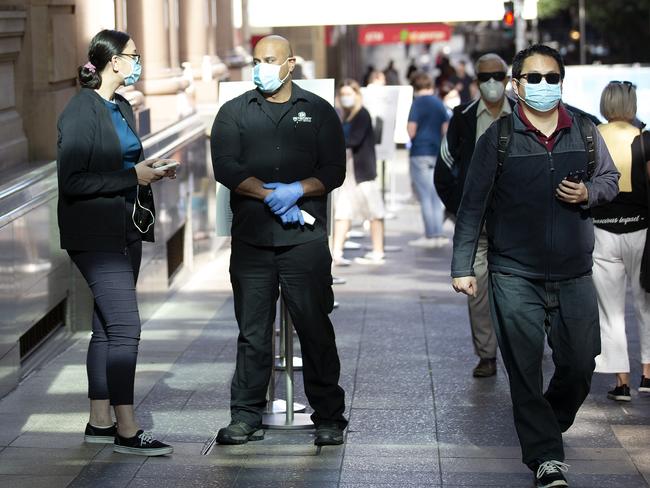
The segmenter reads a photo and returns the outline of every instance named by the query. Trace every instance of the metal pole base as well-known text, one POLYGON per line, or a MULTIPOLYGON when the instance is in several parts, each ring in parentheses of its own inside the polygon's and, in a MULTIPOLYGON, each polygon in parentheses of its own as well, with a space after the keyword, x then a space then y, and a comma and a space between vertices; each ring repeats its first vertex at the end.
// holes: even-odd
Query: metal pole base
POLYGON ((263 428, 271 430, 306 430, 313 429, 314 425, 309 414, 297 413, 293 415, 293 420, 288 422, 286 414, 268 414, 263 416, 262 424, 263 428))
MULTIPOLYGON (((287 408, 286 401, 281 399, 279 400, 275 400, 271 403, 267 405, 267 409, 265 414, 273 414, 286 413, 287 408)), ((296 402, 294 402, 293 407, 294 412, 306 412, 306 406, 296 402)))
MULTIPOLYGON (((276 356, 275 359, 276 359, 275 366, 275 371, 286 371, 286 365, 284 357, 276 356)), ((303 362, 301 357, 295 356, 293 358, 293 371, 301 371, 303 367, 303 362)))

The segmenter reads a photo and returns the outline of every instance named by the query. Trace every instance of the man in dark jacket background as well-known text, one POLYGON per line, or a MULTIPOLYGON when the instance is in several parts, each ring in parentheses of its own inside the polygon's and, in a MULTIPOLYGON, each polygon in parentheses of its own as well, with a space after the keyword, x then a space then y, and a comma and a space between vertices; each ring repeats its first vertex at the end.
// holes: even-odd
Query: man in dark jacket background
MULTIPOLYGON (((480 98, 464 105, 457 106, 450 121, 447 133, 443 139, 434 175, 435 187, 448 212, 455 216, 458 210, 468 169, 477 140, 495 120, 512 112, 514 101, 505 96, 505 88, 510 79, 507 75, 508 67, 504 60, 496 54, 489 53, 480 57, 476 62, 475 69, 480 92, 480 98)), ((479 362, 473 371, 473 377, 489 377, 496 374, 497 339, 491 322, 487 286, 488 281, 487 258, 487 235, 484 228, 479 238, 474 265, 474 270, 478 285, 477 296, 468 296, 468 306, 474 351, 479 358, 479 362)))
POLYGON ((596 166, 589 171, 589 157, 576 115, 572 115, 560 103, 564 64, 558 52, 546 46, 534 45, 518 53, 514 58, 512 71, 513 87, 520 101, 511 115, 513 128, 502 167, 498 169, 498 124, 493 124, 478 141, 470 166, 456 224, 452 265, 453 288, 458 292, 475 295, 478 287, 473 268, 474 257, 484 220, 487 226, 488 242, 489 294, 492 317, 504 363, 508 372, 515 425, 522 449, 523 461, 534 472, 537 487, 566 486, 562 433, 571 426, 579 408, 589 392, 595 357, 601 352, 597 301, 591 275, 594 234, 589 208, 611 200, 617 193, 618 173, 598 131, 592 130, 596 166), (552 349, 555 371, 545 394, 542 389, 542 364, 545 334, 552 349))

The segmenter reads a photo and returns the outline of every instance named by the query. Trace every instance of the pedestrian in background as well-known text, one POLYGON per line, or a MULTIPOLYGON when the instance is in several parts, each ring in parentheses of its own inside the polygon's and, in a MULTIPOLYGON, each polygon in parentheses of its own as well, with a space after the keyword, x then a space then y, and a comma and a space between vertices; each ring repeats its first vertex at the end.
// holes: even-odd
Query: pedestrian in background
POLYGON ((630 82, 613 81, 606 86, 601 96, 600 107, 601 113, 609 122, 598 127, 621 176, 619 180, 619 193, 613 201, 593 209, 595 239, 593 277, 598 297, 602 351, 596 359, 596 373, 616 373, 616 387, 607 393, 608 398, 619 401, 630 401, 630 363, 628 353, 626 331, 626 301, 627 283, 629 279, 636 319, 639 330, 641 349, 642 375, 639 388, 639 392, 650 392, 650 294, 642 287, 640 275, 648 228, 648 172, 647 163, 650 158, 650 134, 639 129, 634 124, 637 108, 636 87, 630 82))
POLYGON ((385 210, 380 190, 376 181, 377 171, 375 148, 375 137, 370 113, 362 104, 361 90, 357 82, 348 78, 339 85, 338 98, 342 111, 342 125, 347 151, 346 178, 343 184, 336 192, 335 221, 333 244, 333 259, 335 265, 349 265, 350 261, 343 257, 343 250, 346 237, 353 219, 369 220, 372 246, 372 251, 354 260, 361 264, 384 264, 384 224, 385 210))
POLYGON ((413 77, 415 96, 409 113, 407 129, 411 142, 409 158, 409 167, 411 180, 419 201, 425 230, 425 235, 408 243, 417 247, 435 248, 447 245, 450 240, 443 235, 444 207, 434 187, 433 180, 435 166, 442 138, 446 130, 449 118, 447 110, 441 100, 434 95, 433 81, 428 74, 420 72, 413 77))
POLYGON ((515 425, 522 450, 522 461, 533 471, 536 487, 568 487, 562 433, 570 428, 581 405, 589 393, 596 356, 601 352, 597 297, 592 278, 593 225, 589 209, 612 200, 617 194, 618 173, 599 132, 589 120, 566 110, 561 103, 564 64, 559 52, 545 45, 533 45, 519 52, 512 62, 512 86, 520 101, 511 115, 499 119, 479 138, 471 161, 455 228, 452 267, 453 286, 456 291, 475 296, 478 289, 473 267, 476 248, 485 221, 487 227, 490 307, 501 354, 508 373, 515 425), (555 369, 547 390, 543 392, 542 369, 545 337, 551 347, 555 369))
POLYGON ((394 66, 394 61, 391 59, 388 64, 383 73, 386 81, 386 85, 399 85, 400 83, 399 79, 399 75, 397 71, 394 66))
POLYGON ((343 444, 345 394, 339 385, 340 367, 334 329, 329 317, 334 305, 331 270, 332 261, 328 243, 327 195, 343 183, 345 176, 345 141, 337 113, 327 101, 301 88, 290 80, 295 61, 289 41, 279 36, 266 36, 255 45, 253 79, 256 87, 223 105, 216 116, 211 133, 212 163, 216 179, 231 191, 231 206, 233 214, 230 271, 236 317, 239 328, 236 365, 231 385, 231 423, 219 430, 216 440, 221 444, 239 444, 263 439, 262 416, 267 403, 267 390, 273 366, 272 345, 277 302, 280 289, 301 344, 305 393, 314 412, 311 417, 316 427, 316 446, 343 444), (311 225, 304 222, 303 210, 316 219, 311 225))
POLYGON ((154 439, 152 435, 139 428, 134 412, 134 382, 141 328, 136 291, 136 285, 141 261, 142 241, 154 242, 154 217, 153 196, 150 184, 166 176, 175 178, 175 170, 155 169, 154 165, 165 164, 166 160, 145 160, 142 145, 136 131, 132 108, 126 99, 115 91, 121 86, 128 86, 137 82, 141 72, 140 57, 133 41, 127 33, 104 29, 91 40, 88 53, 88 62, 79 69, 80 92, 72 98, 59 118, 57 166, 59 191, 58 218, 62 248, 66 250, 90 287, 94 300, 92 331, 87 357, 88 393, 90 400, 90 416, 85 433, 85 441, 91 443, 113 443, 115 452, 153 456, 173 453, 172 447, 154 439), (111 406, 118 422, 112 423, 111 406))
MULTIPOLYGON (((508 66, 503 59, 496 54, 490 53, 482 56, 477 60, 475 68, 480 91, 480 98, 468 104, 458 106, 454 109, 448 130, 442 142, 434 176, 436 189, 448 212, 455 217, 462 197, 466 177, 475 147, 476 142, 495 120, 512 113, 515 103, 505 95, 505 88, 510 79, 507 75, 508 66)), ((484 227, 479 237, 474 264, 474 271, 478 286, 476 296, 468 296, 468 305, 474 350, 480 361, 473 371, 473 377, 490 377, 496 373, 497 340, 491 320, 488 293, 488 237, 484 227)))

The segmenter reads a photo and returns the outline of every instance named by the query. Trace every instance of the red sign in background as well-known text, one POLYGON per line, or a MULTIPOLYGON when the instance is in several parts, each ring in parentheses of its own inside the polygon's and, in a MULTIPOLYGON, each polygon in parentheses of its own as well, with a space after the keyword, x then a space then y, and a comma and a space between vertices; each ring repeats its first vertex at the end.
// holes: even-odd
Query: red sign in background
POLYGON ((450 40, 451 34, 451 27, 445 24, 437 23, 431 23, 429 24, 410 24, 376 25, 360 26, 359 31, 359 44, 364 45, 371 45, 401 43, 411 44, 424 43, 426 44, 450 40))

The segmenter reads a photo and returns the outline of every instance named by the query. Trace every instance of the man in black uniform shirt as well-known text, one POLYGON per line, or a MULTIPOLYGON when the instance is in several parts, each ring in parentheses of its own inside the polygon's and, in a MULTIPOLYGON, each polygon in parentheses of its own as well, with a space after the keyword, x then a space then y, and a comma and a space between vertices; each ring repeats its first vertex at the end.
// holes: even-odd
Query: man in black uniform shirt
POLYGON ((212 127, 211 148, 215 178, 231 190, 231 207, 233 212, 230 272, 239 331, 236 367, 231 386, 231 424, 218 432, 217 441, 222 444, 238 444, 263 439, 264 433, 260 428, 272 366, 271 344, 279 286, 301 343, 305 392, 314 411, 312 418, 316 427, 316 445, 341 444, 347 422, 344 416, 344 392, 338 384, 340 368, 333 327, 328 316, 333 307, 331 260, 327 239, 327 194, 342 184, 345 176, 345 145, 341 125, 334 109, 324 100, 292 83, 291 78, 295 62, 289 41, 279 36, 268 36, 259 41, 254 50, 254 81, 257 87, 222 106, 212 127), (301 209, 316 219, 313 225, 305 224, 301 209))

